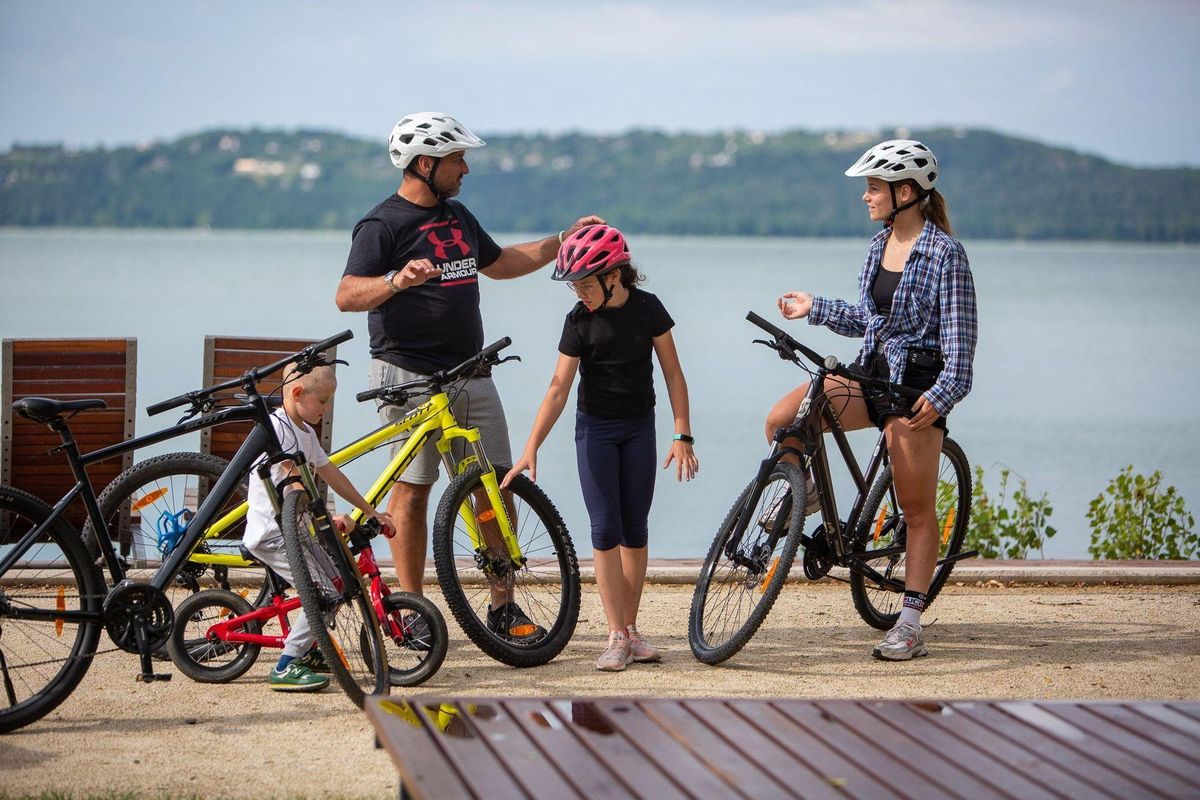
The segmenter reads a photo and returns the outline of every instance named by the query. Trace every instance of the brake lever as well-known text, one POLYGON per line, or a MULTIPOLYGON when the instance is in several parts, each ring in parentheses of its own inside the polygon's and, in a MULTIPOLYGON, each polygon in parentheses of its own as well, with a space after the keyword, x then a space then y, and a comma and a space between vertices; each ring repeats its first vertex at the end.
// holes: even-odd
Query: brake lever
POLYGON ((507 362, 512 361, 517 361, 519 362, 523 359, 518 355, 512 355, 493 362, 493 365, 500 365, 507 362))

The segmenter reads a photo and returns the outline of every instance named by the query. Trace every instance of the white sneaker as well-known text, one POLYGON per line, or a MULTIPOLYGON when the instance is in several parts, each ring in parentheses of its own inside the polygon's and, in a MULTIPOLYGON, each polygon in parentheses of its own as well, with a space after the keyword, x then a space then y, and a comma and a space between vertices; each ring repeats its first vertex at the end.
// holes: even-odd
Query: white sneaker
POLYGON ((900 661, 928 655, 928 650, 924 641, 922 628, 920 624, 907 623, 899 623, 886 633, 880 644, 873 649, 873 656, 879 660, 900 661))

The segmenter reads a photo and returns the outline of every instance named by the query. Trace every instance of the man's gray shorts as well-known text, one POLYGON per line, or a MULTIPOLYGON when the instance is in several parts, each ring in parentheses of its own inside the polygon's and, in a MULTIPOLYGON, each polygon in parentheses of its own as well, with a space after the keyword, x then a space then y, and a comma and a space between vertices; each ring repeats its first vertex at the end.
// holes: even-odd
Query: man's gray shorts
MULTIPOLYGON (((449 392, 452 399, 451 409, 461 427, 476 427, 480 429, 482 444, 489 460, 495 465, 512 465, 512 459, 508 430, 503 408, 495 385, 491 378, 473 378, 467 381, 456 397, 454 391, 449 392)), ((439 476, 440 455, 435 447, 436 435, 423 448, 401 477, 402 482, 421 485, 435 484, 439 476)), ((369 382, 371 389, 418 380, 427 376, 406 370, 378 359, 371 359, 369 382)), ((429 399, 427 395, 412 399, 404 406, 384 405, 379 411, 382 422, 386 424, 396 421, 429 399)), ((390 454, 394 456, 408 439, 407 434, 393 443, 390 454)), ((462 456, 460 442, 455 445, 456 459, 462 456)))

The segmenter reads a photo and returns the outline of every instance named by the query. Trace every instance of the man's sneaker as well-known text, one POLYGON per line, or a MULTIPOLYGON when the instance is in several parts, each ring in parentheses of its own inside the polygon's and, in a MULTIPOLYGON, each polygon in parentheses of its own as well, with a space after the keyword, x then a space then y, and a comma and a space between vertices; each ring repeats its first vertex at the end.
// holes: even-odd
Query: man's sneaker
POLYGON ((493 610, 490 605, 487 614, 487 628, 496 635, 517 643, 526 643, 535 641, 545 636, 547 632, 543 627, 532 622, 518 605, 514 602, 510 601, 493 610))
POLYGON ((331 671, 323 655, 320 650, 315 647, 308 651, 305 655, 292 662, 300 665, 308 669, 314 673, 323 674, 329 674, 331 671))
POLYGON ((272 669, 269 678, 269 683, 272 690, 290 692, 317 692, 322 690, 330 683, 329 678, 315 673, 310 669, 300 664, 298 659, 289 663, 282 673, 272 669))
POLYGON ((623 671, 634 659, 630 639, 618 630, 610 633, 607 647, 596 662, 596 669, 600 671, 623 671))
POLYGON ((657 662, 661 660, 661 653, 659 649, 644 639, 633 624, 626 627, 626 632, 630 646, 633 661, 642 663, 657 662))
POLYGON ((928 650, 924 641, 922 629, 920 625, 909 623, 899 623, 887 632, 881 642, 873 649, 873 656, 879 660, 900 661, 928 655, 928 650))
POLYGON ((426 652, 432 649, 433 634, 425 617, 418 613, 412 612, 405 616, 401 623, 402 636, 401 645, 407 649, 420 652, 426 652))

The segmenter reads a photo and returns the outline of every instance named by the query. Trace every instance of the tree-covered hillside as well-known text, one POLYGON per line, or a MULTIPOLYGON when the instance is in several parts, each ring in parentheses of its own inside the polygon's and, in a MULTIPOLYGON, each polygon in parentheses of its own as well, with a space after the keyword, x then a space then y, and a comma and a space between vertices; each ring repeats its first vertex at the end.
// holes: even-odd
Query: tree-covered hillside
MULTIPOLYGON (((894 132, 817 134, 813 132, 677 134, 637 130, 617 135, 566 134, 485 136, 489 146, 472 154, 462 197, 489 229, 515 231, 557 230, 582 213, 598 213, 631 231, 679 234, 859 235, 872 230, 859 199, 861 185, 841 173, 868 146, 894 132)), ((362 214, 398 185, 400 174, 389 162, 384 141, 365 141, 325 131, 214 130, 168 142, 109 149, 75 150, 54 146, 16 146, 0 156, 0 225, 349 229, 362 214)), ((984 130, 914 130, 937 153, 943 169, 939 186, 947 197, 956 231, 969 238, 1090 239, 1200 242, 1200 169, 1140 169, 984 130)))

